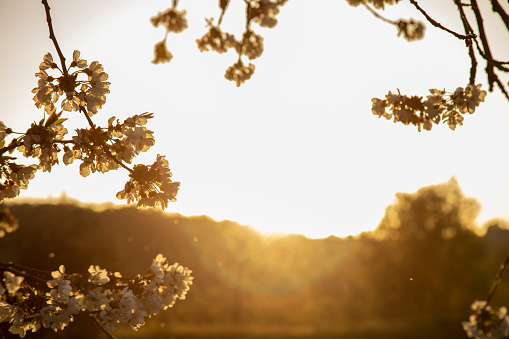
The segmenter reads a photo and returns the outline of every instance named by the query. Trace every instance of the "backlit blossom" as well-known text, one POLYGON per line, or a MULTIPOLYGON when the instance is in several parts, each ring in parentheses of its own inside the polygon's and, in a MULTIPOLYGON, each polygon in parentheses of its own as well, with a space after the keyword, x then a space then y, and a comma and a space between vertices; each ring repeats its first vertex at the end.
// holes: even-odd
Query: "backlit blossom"
POLYGON ((193 282, 192 271, 176 263, 171 266, 163 255, 159 254, 153 261, 148 271, 144 275, 139 275, 134 279, 127 279, 117 272, 111 276, 105 270, 96 265, 90 265, 88 278, 77 274, 65 274, 65 268, 62 264, 57 271, 51 272, 52 278, 46 283, 50 291, 46 293, 33 289, 20 289, 21 278, 8 271, 5 272, 1 286, 7 286, 8 293, 23 293, 21 298, 0 299, 0 323, 8 323, 10 332, 23 338, 29 331, 36 332, 42 327, 60 331, 64 329, 73 321, 75 316, 81 312, 92 314, 106 331, 115 331, 120 324, 129 324, 135 331, 145 324, 146 318, 156 315, 161 311, 173 306, 176 301, 184 299, 193 282))
POLYGON ((437 124, 441 121, 447 124, 453 131, 458 125, 462 126, 464 119, 463 113, 473 113, 475 109, 484 99, 487 91, 481 90, 481 84, 477 85, 469 85, 464 88, 458 87, 454 93, 446 93, 445 90, 430 89, 430 94, 425 99, 417 96, 408 96, 389 92, 384 99, 372 98, 372 113, 381 117, 394 118, 394 122, 401 122, 406 125, 411 124, 416 125, 420 132, 423 128, 426 130, 431 130, 433 124, 437 124))
POLYGON ((154 49, 154 58, 151 63, 157 64, 162 63, 166 63, 171 61, 173 57, 172 53, 167 49, 165 40, 164 40, 155 44, 154 49))
MULTIPOLYGON (((27 189, 29 181, 35 177, 35 172, 39 169, 38 165, 33 164, 28 166, 16 164, 6 161, 4 164, 0 163, 0 177, 3 182, 0 182, 0 202, 6 199, 11 199, 17 197, 20 193, 20 189, 27 189), (5 163, 9 167, 9 171, 1 169, 5 163)), ((0 157, 0 161, 3 159, 0 157)))
POLYGON ((224 53, 228 51, 228 49, 233 48, 238 45, 238 43, 232 34, 222 31, 218 26, 214 26, 211 20, 207 20, 207 25, 209 26, 209 30, 200 38, 196 40, 199 50, 202 52, 211 50, 220 53, 224 53))
POLYGON ((168 202, 175 201, 180 184, 171 180, 172 175, 169 169, 168 161, 165 158, 165 156, 158 155, 156 160, 150 168, 144 165, 135 165, 133 172, 129 175, 130 179, 125 185, 123 190, 117 193, 117 198, 121 200, 127 200, 127 203, 138 201, 137 207, 147 206, 148 207, 155 207, 160 206, 164 209, 168 206, 168 202))
POLYGON ((494 309, 490 306, 486 304, 486 301, 475 301, 471 307, 474 312, 469 318, 469 321, 462 322, 463 329, 469 337, 479 339, 495 339, 504 338, 509 335, 509 317, 507 313, 507 309, 505 307, 501 307, 494 309))
POLYGON ((425 112, 426 112, 430 119, 434 119, 440 115, 445 109, 445 100, 443 96, 445 93, 445 91, 439 91, 435 89, 429 89, 432 95, 428 95, 426 100, 423 104, 425 108, 425 112))
POLYGON ((246 67, 240 58, 239 60, 227 69, 224 75, 226 79, 231 81, 235 81, 237 87, 238 87, 247 80, 251 78, 255 70, 255 66, 251 63, 246 67))
POLYGON ((10 322, 13 316, 15 311, 15 307, 5 302, 0 300, 0 323, 5 322, 10 322))
POLYGON ((21 287, 21 283, 23 282, 24 278, 20 276, 16 276, 16 275, 10 272, 4 272, 4 279, 3 277, 5 287, 6 287, 8 293, 13 294, 21 287))
POLYGON ((480 102, 483 102, 486 96, 487 92, 483 90, 480 90, 481 84, 475 86, 470 84, 464 89, 460 87, 456 89, 452 96, 452 99, 457 108, 463 113, 474 113, 477 106, 479 106, 480 102))
POLYGON ((276 16, 280 11, 279 7, 283 5, 284 1, 278 0, 259 0, 255 1, 249 1, 250 8, 250 15, 249 19, 261 26, 271 28, 275 27, 278 21, 277 22, 276 16))
POLYGON ((384 117, 389 120, 392 116, 392 114, 388 114, 386 111, 387 104, 385 100, 381 100, 377 98, 373 98, 372 101, 373 102, 372 109, 373 114, 377 115, 380 117, 384 117))
POLYGON ((55 287, 64 280, 65 276, 65 267, 64 265, 60 265, 58 270, 56 271, 52 271, 51 273, 51 277, 52 275, 53 279, 48 281, 47 283, 48 287, 53 288, 55 287))
POLYGON ((180 33, 181 32, 188 27, 188 23, 186 17, 186 10, 179 11, 174 8, 170 8, 163 12, 164 13, 159 13, 155 16, 150 19, 152 24, 156 27, 160 25, 164 26, 168 32, 180 33))
POLYGON ((90 115, 96 114, 98 109, 102 107, 106 101, 105 94, 109 93, 109 87, 110 83, 106 81, 109 77, 104 71, 101 64, 94 60, 89 66, 86 61, 80 57, 80 52, 76 50, 73 54, 73 59, 66 73, 59 69, 53 62, 52 55, 48 53, 44 56, 43 61, 39 67, 39 72, 34 75, 39 78, 38 85, 32 91, 35 95, 33 99, 37 108, 44 107, 47 114, 53 114, 56 110, 55 104, 62 98, 61 108, 66 111, 79 111, 82 107, 86 107, 90 115), (56 69, 60 74, 52 75, 48 74, 47 69, 56 69), (85 74, 89 80, 81 80, 80 74, 85 74), (74 68, 78 68, 73 72, 70 70, 74 68))
POLYGON ((95 284, 102 285, 108 283, 110 280, 108 276, 108 272, 104 269, 101 269, 99 266, 95 265, 90 265, 88 271, 90 274, 88 280, 88 281, 93 283, 95 284))
POLYGON ((94 61, 90 64, 89 68, 83 71, 88 75, 88 82, 84 82, 81 89, 85 94, 85 99, 87 104, 87 108, 90 116, 96 113, 98 109, 102 108, 102 105, 106 103, 106 98, 105 94, 109 93, 109 87, 110 83, 106 81, 108 78, 108 74, 104 72, 102 65, 98 61, 94 61))
POLYGON ((243 35, 241 47, 241 54, 246 55, 250 60, 255 59, 261 56, 264 50, 263 43, 263 37, 255 33, 251 30, 247 30, 243 35))
POLYGON ((422 22, 411 19, 409 21, 401 19, 397 22, 398 30, 398 36, 402 35, 406 40, 410 42, 420 40, 424 38, 425 27, 422 22))
POLYGON ((82 303, 85 310, 92 311, 96 311, 105 309, 108 304, 109 304, 110 300, 108 297, 107 291, 100 287, 92 289, 84 295, 82 303))

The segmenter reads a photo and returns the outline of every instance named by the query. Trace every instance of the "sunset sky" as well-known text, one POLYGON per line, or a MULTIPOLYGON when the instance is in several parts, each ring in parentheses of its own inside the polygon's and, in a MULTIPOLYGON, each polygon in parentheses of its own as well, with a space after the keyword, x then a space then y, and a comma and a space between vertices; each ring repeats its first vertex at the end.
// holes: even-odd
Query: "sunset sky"
MULTIPOLYGON (((488 95, 486 101, 453 132, 445 125, 434 126, 431 132, 418 132, 417 128, 379 119, 371 113, 371 97, 383 98, 388 91, 427 96, 431 87, 451 91, 468 83, 470 60, 464 44, 451 35, 427 24, 425 40, 409 43, 397 35, 396 28, 376 19, 365 8, 349 6, 345 0, 309 1, 290 1, 282 9, 275 29, 252 27, 264 37, 265 52, 254 62, 256 70, 252 78, 239 88, 224 78, 225 69, 236 61, 236 54, 199 53, 195 40, 207 31, 204 18, 217 18, 220 12, 216 0, 180 0, 179 9, 187 9, 189 28, 180 34, 169 34, 168 47, 175 57, 170 64, 152 65, 153 45, 164 37, 163 27, 154 28, 148 19, 171 6, 171 1, 101 0, 49 0, 56 35, 66 59, 72 59, 72 50, 80 50, 83 59, 102 63, 111 83, 105 106, 94 118, 97 124, 105 126, 108 118, 113 115, 120 119, 145 112, 156 113, 147 127, 155 132, 156 145, 134 162, 152 163, 158 153, 166 155, 175 180, 182 183, 177 199, 167 210, 188 215, 208 215, 217 220, 230 219, 265 232, 301 233, 309 237, 344 236, 375 228, 397 192, 413 192, 421 187, 445 182, 455 175, 465 195, 478 199, 484 207, 478 219, 479 224, 496 217, 509 218, 509 104, 498 90, 488 95)), ((41 119, 44 113, 34 106, 31 90, 38 83, 34 75, 45 53, 57 54, 49 38, 43 5, 38 1, 0 0, 0 83, 0 120, 18 132, 26 131, 30 123, 41 119)), ((114 197, 127 180, 127 171, 115 171, 81 178, 76 163, 70 166, 56 166, 50 174, 39 172, 21 197, 58 197, 64 190, 68 196, 87 202, 119 201, 114 197)), ((462 27, 452 3, 441 0, 426 0, 421 4, 435 19, 450 28, 462 32, 462 27)), ((234 0, 223 21, 222 29, 240 36, 244 27, 243 1, 234 0)), ((502 42, 491 46, 497 59, 509 60, 508 34, 491 19, 488 29, 502 42)), ((408 18, 426 21, 408 1, 385 9, 383 14, 390 19, 408 18)), ((74 111, 69 115, 69 131, 87 122, 74 111)), ((487 90, 483 63, 479 65, 477 80, 487 90)))

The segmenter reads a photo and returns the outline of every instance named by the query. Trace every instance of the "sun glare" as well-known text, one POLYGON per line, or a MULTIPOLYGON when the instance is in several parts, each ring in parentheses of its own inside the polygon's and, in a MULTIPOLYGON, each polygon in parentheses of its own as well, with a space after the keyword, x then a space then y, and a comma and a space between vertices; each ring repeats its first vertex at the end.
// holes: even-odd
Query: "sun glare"
MULTIPOLYGON (((105 109, 120 119, 148 111, 156 115, 149 126, 157 141, 154 152, 140 157, 138 161, 153 162, 157 153, 166 154, 175 180, 182 183, 176 201, 167 210, 188 215, 208 215, 217 220, 233 220, 266 233, 299 233, 311 238, 355 235, 375 228, 397 192, 414 192, 421 187, 445 182, 455 175, 467 195, 477 197, 483 205, 480 222, 496 217, 508 217, 509 193, 500 188, 508 183, 509 163, 496 146, 508 144, 509 115, 500 108, 507 104, 499 93, 490 94, 477 113, 466 117, 464 124, 453 132, 444 125, 437 126, 430 132, 418 133, 416 128, 377 118, 371 111, 371 98, 384 98, 388 91, 428 95, 431 87, 454 91, 470 65, 462 43, 428 26, 424 40, 410 43, 397 37, 395 28, 370 17, 371 13, 353 8, 344 2, 324 4, 319 16, 306 16, 306 5, 289 3, 280 14, 276 29, 260 29, 265 45, 264 55, 256 60, 256 74, 239 89, 224 79, 224 72, 236 59, 234 52, 219 55, 198 51, 195 40, 206 32, 204 17, 216 12, 217 3, 191 7, 188 11, 189 29, 180 34, 171 34, 166 45, 175 57, 170 64, 152 65, 153 47, 165 33, 152 26, 149 19, 161 8, 143 3, 115 6, 108 20, 101 20, 97 13, 91 16, 91 25, 80 27, 69 23, 74 19, 58 12, 67 10, 56 3, 54 11, 62 19, 55 23, 55 30, 62 35, 62 48, 67 53, 79 45, 83 59, 101 61, 110 77, 111 89, 105 109), (444 63, 432 50, 443 50, 455 63, 444 63), (362 22, 362 29, 352 29, 347 22, 362 22), (338 44, 339 32, 352 32, 343 36, 338 44)), ((55 168, 51 175, 39 173, 23 196, 44 197, 65 191, 69 196, 87 202, 113 201, 127 179, 127 173, 97 174, 85 179, 79 177, 77 165, 55 168)), ((52 48, 29 23, 41 19, 39 11, 30 11, 18 21, 6 20, 1 27, 18 27, 31 48, 41 52, 37 59, 18 46, 2 65, 20 65, 24 72, 16 75, 16 92, 25 93, 22 98, 0 93, 0 98, 11 112, 20 103, 33 113, 30 90, 38 83, 33 75, 42 56, 52 48)), ((387 14, 396 17, 416 14, 410 3, 387 8, 387 14)), ((225 29, 242 32, 243 16, 233 15, 225 20, 225 29)), ((108 115, 97 114, 97 123, 105 124, 108 115)), ((441 3, 435 1, 429 5, 441 8, 441 3)), ((14 118, 1 116, 9 123, 14 118)), ((451 9, 443 8, 443 16, 451 9)))

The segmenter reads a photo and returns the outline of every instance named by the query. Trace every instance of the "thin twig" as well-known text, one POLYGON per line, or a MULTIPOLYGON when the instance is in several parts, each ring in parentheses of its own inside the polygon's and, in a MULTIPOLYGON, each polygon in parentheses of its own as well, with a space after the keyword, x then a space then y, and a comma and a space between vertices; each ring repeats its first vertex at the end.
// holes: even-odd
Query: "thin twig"
POLYGON ((251 18, 251 8, 252 8, 249 2, 250 1, 245 0, 244 1, 246 5, 246 19, 245 28, 246 32, 250 30, 250 26, 251 20, 254 18, 251 18))
POLYGON ((398 23, 395 21, 393 21, 384 17, 368 5, 366 3, 362 3, 367 10, 377 18, 389 24, 394 24, 392 25, 398 26, 398 23))
MULTIPOLYGON (((509 68, 503 66, 505 65, 509 65, 509 61, 504 61, 496 60, 491 57, 488 57, 483 51, 480 45, 479 46, 479 42, 476 37, 474 40, 477 50, 484 60, 491 62, 494 66, 500 70, 505 72, 509 72, 509 68)), ((465 27, 465 32, 474 32, 463 9, 463 5, 460 0, 455 0, 456 5, 458 8, 459 13, 460 11, 461 20, 463 23, 463 27, 468 26, 468 31, 465 27)))
MULTIPOLYGON (((0 148, 0 156, 5 153, 18 147, 24 144, 19 140, 18 140, 14 143, 12 143, 7 146, 0 148)), ((53 143, 60 144, 77 144, 72 140, 55 140, 51 142, 53 143)), ((33 143, 33 145, 43 145, 40 143, 33 143)))
POLYGON ((505 86, 502 82, 497 76, 495 80, 495 82, 498 86, 499 88, 508 100, 509 100, 509 94, 505 87, 505 86))
MULTIPOLYGON (((470 76, 469 81, 470 84, 474 85, 476 76, 477 68, 477 60, 475 54, 474 48, 471 40, 465 40, 465 43, 469 50, 469 56, 471 60, 470 76)), ((463 9, 463 7, 460 1, 456 0, 455 3, 457 5, 461 20, 466 34, 473 34, 473 30, 463 9)))
POLYGON ((476 0, 471 0, 471 7, 476 19, 480 39, 483 46, 484 54, 488 57, 485 58, 487 62, 485 70, 488 78, 489 90, 493 91, 494 84, 498 78, 494 71, 494 65, 488 59, 492 59, 492 55, 487 38, 483 23, 483 18, 481 14, 476 0))
POLYGON ((506 27, 509 32, 509 16, 504 10, 498 1, 499 0, 491 0, 493 13, 494 12, 496 12, 500 16, 506 27))
POLYGON ((447 32, 462 40, 469 39, 477 38, 475 34, 463 35, 449 29, 445 27, 430 17, 418 4, 415 0, 409 0, 426 18, 430 24, 447 32))
POLYGON ((8 271, 18 276, 29 277, 35 280, 40 282, 45 283, 51 278, 51 274, 49 272, 41 270, 26 267, 12 263, 5 264, 0 262, 0 271, 8 271))
POLYGON ((369 4, 362 3, 366 9, 378 19, 382 20, 382 21, 392 25, 398 26, 398 23, 395 21, 390 20, 383 16, 368 5, 369 4))
POLYGON ((479 54, 487 61, 492 62, 493 66, 500 70, 505 72, 509 72, 509 68, 508 68, 503 65, 509 65, 509 61, 502 61, 496 60, 487 56, 483 51, 479 44, 478 40, 474 38, 474 41, 478 50, 479 54))
POLYGON ((62 67, 62 72, 64 73, 64 77, 68 75, 68 72, 65 63, 65 58, 60 48, 55 36, 52 24, 52 21, 50 13, 50 8, 47 0, 42 0, 42 4, 44 5, 46 14, 46 19, 48 26, 50 35, 49 36, 49 37, 52 41, 55 47, 59 57, 62 67))
POLYGON ((475 83, 476 74, 477 70, 477 66, 478 64, 475 55, 474 49, 472 44, 470 43, 468 47, 469 49, 469 56, 471 60, 471 66, 470 71, 469 84, 474 85, 475 83))
POLYGON ((221 13, 218 20, 218 26, 217 24, 218 28, 221 24, 224 16, 226 12, 226 10, 228 6, 228 5, 223 9, 222 8, 221 13))
POLYGON ((503 264, 501 264, 500 268, 495 278, 488 294, 488 297, 486 298, 486 302, 488 305, 493 295, 501 281, 503 273, 509 264, 509 257, 507 257, 507 258, 503 264))

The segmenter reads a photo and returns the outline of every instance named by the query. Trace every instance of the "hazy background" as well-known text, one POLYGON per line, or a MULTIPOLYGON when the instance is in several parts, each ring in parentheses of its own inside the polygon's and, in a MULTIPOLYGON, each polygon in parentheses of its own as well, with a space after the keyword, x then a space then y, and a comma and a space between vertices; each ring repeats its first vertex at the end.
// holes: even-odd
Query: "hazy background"
MULTIPOLYGON (((344 236, 375 228, 397 191, 412 192, 423 186, 445 182, 454 174, 467 196, 478 198, 483 208, 478 221, 482 223, 493 217, 509 217, 508 163, 509 127, 508 103, 498 92, 490 94, 474 115, 465 116, 465 125, 452 132, 446 125, 435 126, 431 132, 418 133, 416 128, 377 119, 371 112, 371 97, 382 97, 390 90, 425 96, 430 88, 453 90, 468 83, 470 61, 464 43, 428 24, 425 40, 411 43, 397 37, 395 28, 375 19, 366 9, 349 7, 346 1, 291 1, 283 7, 275 29, 253 29, 264 36, 265 53, 255 61, 256 71, 253 78, 239 88, 224 79, 224 70, 236 60, 235 54, 199 53, 195 41, 206 32, 204 18, 218 17, 217 1, 180 1, 179 8, 187 8, 189 29, 178 35, 170 35, 167 46, 175 56, 171 64, 153 65, 153 45, 164 36, 163 28, 153 28, 148 19, 171 5, 170 1, 98 0, 51 0, 54 29, 64 54, 70 58, 74 49, 80 50, 83 59, 100 61, 110 76, 111 90, 103 110, 94 118, 97 123, 104 125, 110 116, 124 117, 148 111, 156 114, 148 127, 155 132, 156 145, 147 156, 139 157, 138 162, 152 163, 158 153, 167 155, 175 180, 183 183, 176 202, 167 210, 185 215, 207 215, 217 220, 229 219, 266 231, 301 233, 309 237, 344 236)), ((45 52, 56 54, 48 35, 43 5, 38 1, 0 0, 0 87, 0 120, 17 131, 24 132, 32 121, 41 119, 42 111, 35 108, 30 91, 36 84, 35 74, 45 52)), ((64 191, 71 197, 90 202, 113 201, 127 179, 127 173, 122 171, 82 178, 78 175, 78 163, 68 167, 55 167, 51 174, 38 173, 22 197, 58 196, 64 191)), ((421 4, 435 19, 453 29, 462 30, 454 6, 443 0, 434 0, 421 4)), ((223 29, 239 35, 243 30, 243 1, 233 1, 223 21, 223 29)), ((486 19, 489 30, 499 37, 500 44, 492 46, 497 59, 508 59, 507 31, 497 30, 498 21, 486 19)), ((408 2, 386 8, 384 15, 393 19, 414 17, 419 20, 425 20, 408 2)), ((70 130, 85 123, 81 117, 70 115, 70 130)), ((485 83, 483 69, 479 66, 477 82, 485 83)))
MULTIPOLYGON (((478 228, 475 219, 479 206, 476 200, 464 196, 455 181, 423 188, 413 194, 399 194, 394 204, 389 206, 376 231, 365 233, 358 237, 311 239, 298 235, 265 237, 251 228, 229 221, 217 222, 208 217, 186 217, 179 214, 166 214, 154 209, 138 210, 134 207, 116 208, 109 206, 80 206, 63 201, 59 204, 9 204, 10 211, 18 217, 21 225, 19 230, 1 239, 0 256, 2 262, 11 262, 50 271, 64 263, 67 273, 85 273, 91 263, 130 278, 146 270, 155 256, 161 252, 172 263, 176 261, 192 269, 195 278, 186 300, 177 302, 174 307, 152 318, 137 333, 122 324, 117 333, 120 338, 212 338, 379 339, 412 338, 463 339, 467 337, 460 325, 469 318, 471 302, 485 299, 500 264, 508 256, 509 230, 506 222, 494 220, 484 225, 485 233, 479 236, 471 230, 478 228)), ((43 329, 26 338, 107 338, 87 316, 78 316, 66 331, 55 333, 43 329)), ((492 306, 508 305, 509 287, 505 277, 490 302, 492 306)), ((0 326, 0 332, 8 339, 12 338, 5 327, 0 326)))

